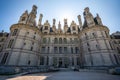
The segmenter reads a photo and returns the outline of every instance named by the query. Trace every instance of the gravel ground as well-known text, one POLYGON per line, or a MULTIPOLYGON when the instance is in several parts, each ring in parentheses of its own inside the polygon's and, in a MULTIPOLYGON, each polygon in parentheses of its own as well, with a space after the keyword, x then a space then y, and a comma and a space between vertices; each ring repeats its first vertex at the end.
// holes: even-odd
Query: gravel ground
POLYGON ((120 75, 113 75, 105 73, 91 72, 82 72, 68 71, 61 71, 57 72, 44 73, 30 74, 22 76, 17 76, 19 75, 12 77, 14 76, 0 76, 0 80, 120 80, 120 75))

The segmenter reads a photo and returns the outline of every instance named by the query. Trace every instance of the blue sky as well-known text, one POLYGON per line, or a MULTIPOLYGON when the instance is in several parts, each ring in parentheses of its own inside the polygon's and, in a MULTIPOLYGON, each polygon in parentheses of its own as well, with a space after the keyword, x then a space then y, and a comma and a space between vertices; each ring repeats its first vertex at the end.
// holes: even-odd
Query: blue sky
POLYGON ((110 33, 117 32, 115 31, 120 31, 120 10, 119 6, 120 4, 120 0, 0 0, 0 31, 5 30, 3 31, 9 32, 9 29, 12 24, 16 24, 18 22, 19 18, 24 11, 27 10, 30 12, 32 8, 32 5, 36 4, 38 8, 37 11, 37 16, 36 21, 38 21, 40 13, 44 14, 43 15, 43 19, 42 24, 47 20, 52 24, 52 19, 55 18, 56 20, 56 26, 60 20, 63 26, 63 22, 64 18, 66 18, 68 19, 68 23, 70 26, 70 22, 73 20, 78 24, 77 16, 80 14, 82 17, 82 22, 84 22, 83 16, 83 12, 85 7, 89 7, 91 12, 95 18, 97 12, 100 16, 104 25, 108 26, 109 30, 110 28, 110 33))

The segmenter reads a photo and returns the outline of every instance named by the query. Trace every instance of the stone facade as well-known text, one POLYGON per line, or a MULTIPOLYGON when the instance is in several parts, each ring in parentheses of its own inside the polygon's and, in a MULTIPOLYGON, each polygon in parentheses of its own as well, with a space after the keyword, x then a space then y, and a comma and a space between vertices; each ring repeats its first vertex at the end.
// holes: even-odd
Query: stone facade
POLYGON ((86 66, 90 67, 95 66, 115 66, 120 64, 120 58, 114 56, 117 56, 117 52, 113 49, 110 36, 109 33, 109 29, 105 26, 102 23, 101 19, 98 14, 94 19, 93 15, 90 12, 89 8, 88 7, 84 9, 84 14, 83 12, 84 18, 84 24, 82 25, 81 17, 82 16, 78 15, 78 19, 79 25, 77 25, 73 20, 70 25, 69 27, 66 20, 68 19, 64 19, 64 23, 63 30, 60 28, 62 27, 60 22, 59 21, 58 28, 56 28, 56 19, 53 19, 53 23, 51 26, 48 20, 43 24, 42 25, 42 20, 43 16, 41 13, 38 23, 38 25, 36 25, 36 19, 35 21, 37 11, 37 7, 34 5, 32 8, 31 12, 25 11, 20 17, 20 19, 17 24, 13 24, 10 28, 10 33, 6 41, 1 53, 0 63, 3 65, 7 65, 26 66, 39 66, 41 65, 59 67, 63 67, 65 68, 75 66, 82 67, 86 66))

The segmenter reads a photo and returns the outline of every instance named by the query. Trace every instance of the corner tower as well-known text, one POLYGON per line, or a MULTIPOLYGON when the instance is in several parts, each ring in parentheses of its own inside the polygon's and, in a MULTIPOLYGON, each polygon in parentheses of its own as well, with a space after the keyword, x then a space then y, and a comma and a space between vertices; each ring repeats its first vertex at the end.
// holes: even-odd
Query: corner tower
POLYGON ((3 59, 2 57, 1 61, 3 65, 8 65, 23 66, 37 66, 38 62, 38 56, 39 54, 37 53, 39 49, 39 43, 41 38, 40 36, 40 32, 38 28, 36 27, 35 22, 36 12, 37 14, 36 9, 38 8, 34 5, 31 12, 30 13, 29 15, 27 11, 25 11, 20 18, 19 22, 18 23, 11 26, 10 29, 10 34, 6 42, 6 44, 3 50, 2 55, 3 59), (7 56, 5 59, 4 56, 7 56))
POLYGON ((116 54, 114 50, 113 49, 112 45, 110 41, 109 30, 106 26, 102 25, 102 22, 100 17, 99 16, 98 14, 97 17, 93 18, 93 16, 90 12, 88 7, 84 9, 84 13, 83 14, 85 19, 84 24, 82 27, 82 31, 79 33, 80 41, 81 45, 80 45, 82 49, 82 54, 84 59, 83 60, 84 66, 92 66, 90 67, 95 66, 112 66, 117 65, 115 56, 116 54))

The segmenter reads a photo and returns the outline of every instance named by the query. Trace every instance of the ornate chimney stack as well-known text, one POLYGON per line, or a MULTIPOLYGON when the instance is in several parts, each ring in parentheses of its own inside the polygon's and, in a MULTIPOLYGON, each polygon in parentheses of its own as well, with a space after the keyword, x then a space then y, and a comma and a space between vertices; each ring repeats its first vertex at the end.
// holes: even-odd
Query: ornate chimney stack
POLYGON ((42 23, 43 13, 42 15, 41 13, 39 19, 38 23, 38 27, 40 30, 42 23))
POLYGON ((81 15, 76 16, 78 17, 79 27, 80 25, 80 29, 81 31, 82 27, 81 15))

